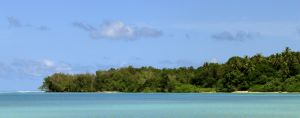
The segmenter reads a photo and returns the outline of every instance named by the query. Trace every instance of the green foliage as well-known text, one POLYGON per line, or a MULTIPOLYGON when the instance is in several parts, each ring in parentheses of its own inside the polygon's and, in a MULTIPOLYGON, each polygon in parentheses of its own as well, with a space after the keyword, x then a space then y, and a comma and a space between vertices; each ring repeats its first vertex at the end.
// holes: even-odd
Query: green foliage
POLYGON ((221 92, 244 91, 253 91, 270 92, 277 91, 300 92, 300 52, 294 52, 287 48, 282 53, 278 53, 265 57, 260 54, 255 55, 251 57, 246 56, 242 57, 235 56, 231 58, 224 64, 212 63, 206 63, 202 66, 197 68, 190 67, 170 68, 157 69, 152 67, 147 67, 135 68, 131 66, 117 69, 101 70, 98 71, 94 74, 73 74, 75 75, 59 73, 54 74, 45 78, 43 84, 40 88, 43 90, 51 92, 84 92, 107 91, 132 92, 211 92, 216 91, 221 92))
POLYGON ((188 84, 182 84, 184 85, 180 85, 176 86, 174 92, 180 93, 195 92, 199 92, 199 88, 195 86, 188 84))
POLYGON ((176 86, 174 91, 172 92, 183 93, 187 93, 191 92, 195 93, 200 92, 215 92, 215 89, 213 88, 201 88, 194 85, 188 84, 184 84, 176 86))
POLYGON ((300 75, 296 75, 298 76, 292 77, 287 79, 284 84, 285 88, 285 91, 292 92, 299 92, 300 90, 300 75))

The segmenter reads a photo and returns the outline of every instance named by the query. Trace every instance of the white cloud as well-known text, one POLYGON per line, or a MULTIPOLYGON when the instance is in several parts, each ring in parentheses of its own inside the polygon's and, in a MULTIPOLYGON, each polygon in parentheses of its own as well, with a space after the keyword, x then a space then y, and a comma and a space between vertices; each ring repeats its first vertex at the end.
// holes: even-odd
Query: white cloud
POLYGON ((101 26, 100 30, 92 32, 92 37, 97 38, 103 38, 116 39, 123 38, 127 39, 134 38, 135 34, 135 32, 133 28, 124 24, 123 22, 108 22, 106 23, 105 23, 101 26))
POLYGON ((113 67, 116 68, 132 65, 139 66, 139 65, 135 63, 136 61, 141 60, 141 59, 137 57, 133 57, 129 59, 133 60, 131 61, 122 61, 113 64, 109 61, 104 64, 87 65, 73 64, 62 62, 54 61, 50 59, 35 60, 25 59, 16 59, 11 62, 0 62, 0 79, 42 79, 47 76, 56 73, 67 73, 71 74, 82 73, 94 73, 95 71, 100 69, 103 70, 109 69, 113 67))
POLYGON ((35 77, 40 77, 44 76, 57 72, 70 72, 72 71, 72 67, 70 66, 64 66, 67 64, 61 63, 57 63, 57 64, 53 61, 48 59, 40 60, 25 60, 17 59, 19 60, 14 60, 9 66, 11 69, 12 70, 18 75, 35 77))
POLYGON ((44 64, 48 67, 53 67, 54 66, 54 62, 50 60, 46 59, 45 59, 41 62, 44 64))
POLYGON ((133 40, 131 39, 150 38, 156 38, 162 36, 163 32, 156 29, 148 27, 135 27, 131 25, 126 24, 120 21, 108 21, 110 22, 105 22, 100 25, 101 26, 96 28, 88 24, 77 22, 73 23, 73 26, 84 30, 89 32, 91 37, 95 39, 116 39, 114 40, 122 39, 133 40))
POLYGON ((54 73, 61 72, 66 73, 70 73, 79 72, 78 69, 82 69, 78 67, 68 64, 61 62, 57 63, 53 61, 48 59, 40 60, 31 60, 17 59, 9 63, 0 63, 0 79, 3 78, 13 78, 22 79, 37 78, 41 78, 54 73))

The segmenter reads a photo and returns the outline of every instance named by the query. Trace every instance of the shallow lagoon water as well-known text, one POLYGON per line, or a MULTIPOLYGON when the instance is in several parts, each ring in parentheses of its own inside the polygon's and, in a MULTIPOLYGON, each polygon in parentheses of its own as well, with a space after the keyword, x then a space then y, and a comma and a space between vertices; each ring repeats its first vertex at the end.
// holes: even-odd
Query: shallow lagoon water
POLYGON ((0 93, 0 118, 300 118, 300 94, 230 94, 220 93, 206 94, 174 93, 170 94, 154 93, 145 94, 143 93, 118 93, 114 94, 94 93, 0 93))

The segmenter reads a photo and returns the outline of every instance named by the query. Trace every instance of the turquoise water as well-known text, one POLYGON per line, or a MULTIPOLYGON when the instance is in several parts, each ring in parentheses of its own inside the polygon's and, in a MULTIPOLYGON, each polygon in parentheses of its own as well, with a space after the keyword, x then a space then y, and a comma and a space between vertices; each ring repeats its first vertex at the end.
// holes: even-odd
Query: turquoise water
POLYGON ((116 94, 86 93, 0 93, 0 118, 300 118, 300 94, 124 94, 120 93, 116 94))

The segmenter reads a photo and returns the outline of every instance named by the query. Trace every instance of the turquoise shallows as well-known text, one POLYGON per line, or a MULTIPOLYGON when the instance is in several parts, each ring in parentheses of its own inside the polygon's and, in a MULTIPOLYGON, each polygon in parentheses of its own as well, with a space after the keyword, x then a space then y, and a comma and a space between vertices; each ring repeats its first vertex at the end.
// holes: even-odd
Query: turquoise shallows
POLYGON ((112 94, 96 93, 0 93, 0 118, 300 118, 300 94, 227 94, 223 93, 203 94, 174 93, 170 94, 154 93, 147 94, 141 93, 116 93, 112 94))

